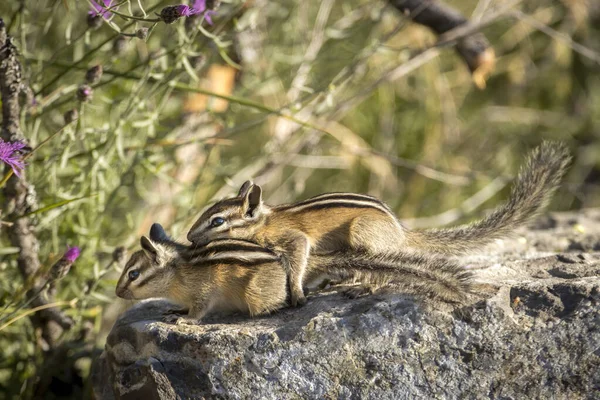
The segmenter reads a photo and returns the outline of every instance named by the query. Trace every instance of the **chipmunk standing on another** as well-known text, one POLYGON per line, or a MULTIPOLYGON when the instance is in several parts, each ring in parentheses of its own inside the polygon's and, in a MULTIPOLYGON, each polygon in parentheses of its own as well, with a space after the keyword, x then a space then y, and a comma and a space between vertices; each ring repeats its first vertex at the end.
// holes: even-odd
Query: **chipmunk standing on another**
POLYGON ((350 249, 362 250, 374 255, 410 249, 453 255, 458 255, 478 248, 508 234, 516 227, 531 219, 547 202, 560 183, 570 159, 567 148, 561 143, 545 142, 531 152, 516 179, 508 202, 480 221, 467 225, 453 228, 413 231, 403 227, 389 207, 379 200, 370 196, 351 193, 332 193, 324 194, 293 204, 270 206, 263 203, 261 187, 248 181, 243 184, 237 196, 216 203, 202 214, 189 231, 187 238, 197 246, 219 238, 239 238, 253 241, 284 256, 288 268, 292 305, 304 304, 306 300, 302 286, 309 258, 313 254, 350 249))
MULTIPOLYGON (((287 305, 288 292, 287 273, 278 255, 251 242, 233 239, 215 240, 202 247, 185 246, 172 241, 159 224, 154 224, 151 230, 151 239, 144 236, 141 240, 142 250, 135 252, 127 263, 117 284, 116 295, 125 299, 167 298, 189 309, 188 318, 181 319, 178 323, 193 322, 214 311, 238 311, 247 312, 252 316, 269 313, 287 305)), ((303 285, 326 275, 344 274, 352 271, 361 272, 373 280, 384 279, 397 289, 450 302, 461 302, 471 290, 471 274, 455 264, 445 260, 398 253, 393 255, 375 257, 354 252, 350 254, 338 253, 311 257, 303 285)))

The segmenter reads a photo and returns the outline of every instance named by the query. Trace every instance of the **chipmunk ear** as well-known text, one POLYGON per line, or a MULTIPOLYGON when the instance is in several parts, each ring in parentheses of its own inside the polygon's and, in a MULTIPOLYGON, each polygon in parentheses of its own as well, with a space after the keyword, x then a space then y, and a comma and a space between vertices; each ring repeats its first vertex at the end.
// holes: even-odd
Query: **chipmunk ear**
POLYGON ((168 241, 170 240, 164 229, 161 224, 157 223, 155 223, 151 226, 149 234, 151 240, 154 241, 168 241))
POLYGON ((155 246, 153 242, 147 237, 143 235, 140 239, 140 243, 143 251, 153 260, 156 260, 158 257, 158 250, 155 246))
POLYGON ((244 197, 243 210, 244 216, 248 216, 254 218, 258 216, 261 211, 263 203, 262 198, 262 190, 260 186, 252 184, 246 193, 244 197))
POLYGON ((240 188, 238 193, 238 197, 245 197, 248 191, 253 184, 251 180, 248 180, 244 182, 240 188))

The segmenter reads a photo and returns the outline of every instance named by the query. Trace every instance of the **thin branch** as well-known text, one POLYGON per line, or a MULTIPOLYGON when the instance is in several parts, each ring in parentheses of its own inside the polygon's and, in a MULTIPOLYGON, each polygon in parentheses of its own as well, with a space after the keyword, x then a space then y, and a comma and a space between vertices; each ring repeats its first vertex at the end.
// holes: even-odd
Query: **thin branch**
POLYGON ((419 52, 412 56, 409 60, 398 66, 391 68, 386 71, 373 83, 358 93, 345 100, 338 103, 333 119, 338 119, 356 105, 363 101, 378 87, 383 83, 393 81, 405 76, 412 72, 433 59, 439 55, 439 48, 447 46, 459 41, 470 35, 480 29, 496 21, 502 17, 509 14, 512 7, 520 2, 520 0, 513 0, 480 20, 478 23, 461 26, 444 34, 436 44, 419 52))
POLYGON ((6 322, 4 325, 0 326, 0 331, 4 329, 8 326, 20 319, 27 316, 37 312, 44 311, 50 312, 54 308, 61 306, 68 305, 73 308, 77 301, 77 299, 70 301, 61 301, 47 304, 43 304, 29 310, 28 310, 12 319, 6 322))
POLYGON ((427 228, 443 226, 454 222, 470 214, 483 203, 490 199, 500 191, 508 184, 509 180, 504 177, 498 177, 481 190, 463 202, 460 206, 436 215, 428 217, 409 219, 402 219, 403 223, 412 228, 427 228))
POLYGON ((570 37, 549 27, 531 16, 518 10, 515 10, 510 13, 523 22, 528 24, 541 32, 558 41, 563 43, 568 46, 574 51, 600 65, 600 53, 593 50, 576 42, 570 37))
MULTIPOLYGON (((441 36, 460 27, 470 26, 470 24, 467 18, 454 9, 441 2, 433 0, 390 0, 390 3, 410 19, 419 24, 426 26, 432 30, 438 35, 441 36)), ((494 52, 485 36, 477 31, 470 35, 464 35, 461 41, 456 42, 455 47, 457 51, 464 60, 472 73, 479 71, 480 75, 483 71, 487 75, 492 70, 495 59, 494 52)))
POLYGON ((383 153, 383 152, 368 148, 355 148, 350 150, 359 156, 372 155, 385 159, 393 165, 412 170, 421 175, 430 179, 439 181, 451 185, 464 186, 469 184, 473 181, 473 176, 469 176, 454 174, 443 172, 419 163, 415 161, 383 153))

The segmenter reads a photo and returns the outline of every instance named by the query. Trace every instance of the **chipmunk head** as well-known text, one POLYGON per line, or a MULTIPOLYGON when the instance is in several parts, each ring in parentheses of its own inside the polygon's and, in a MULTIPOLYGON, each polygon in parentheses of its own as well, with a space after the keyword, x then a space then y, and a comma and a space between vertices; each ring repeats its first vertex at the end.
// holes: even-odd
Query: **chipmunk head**
POLYGON ((260 186, 254 184, 250 181, 246 181, 241 187, 237 196, 233 198, 226 199, 218 202, 204 212, 194 224, 188 233, 187 239, 197 245, 205 244, 214 239, 229 238, 250 239, 254 235, 256 230, 260 227, 268 212, 268 207, 263 203, 262 196, 262 190, 260 186))
POLYGON ((116 291, 116 296, 126 299, 144 299, 152 297, 160 297, 166 295, 169 285, 168 281, 172 274, 172 268, 168 265, 176 256, 176 251, 174 247, 165 242, 154 241, 142 235, 140 242, 142 249, 133 253, 127 263, 117 284, 116 291))

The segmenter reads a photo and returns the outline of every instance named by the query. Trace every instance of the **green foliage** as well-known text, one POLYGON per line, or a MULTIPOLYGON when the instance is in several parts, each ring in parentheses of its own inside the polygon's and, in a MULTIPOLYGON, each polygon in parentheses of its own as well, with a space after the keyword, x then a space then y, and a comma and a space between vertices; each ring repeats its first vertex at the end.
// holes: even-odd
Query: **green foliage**
MULTIPOLYGON (((134 250, 141 235, 155 219, 181 239, 202 208, 213 199, 234 192, 238 183, 250 177, 263 184, 267 200, 274 203, 291 201, 326 191, 367 191, 387 201, 402 219, 434 215, 460 205, 499 175, 513 175, 525 152, 546 138, 568 141, 577 158, 555 207, 563 209, 599 205, 600 130, 599 11, 582 5, 539 0, 525 3, 523 11, 557 35, 552 38, 518 17, 501 19, 483 30, 498 54, 497 66, 484 91, 476 88, 462 60, 450 49, 443 49, 437 57, 394 81, 376 82, 386 70, 402 64, 437 40, 427 29, 407 22, 388 3, 363 0, 308 2, 286 1, 222 2, 211 27, 197 18, 180 20, 171 25, 129 19, 116 15, 94 30, 87 26, 87 1, 2 1, 0 12, 19 48, 25 81, 32 93, 25 101, 21 127, 33 148, 50 137, 27 161, 26 175, 37 191, 39 208, 31 212, 41 246, 39 256, 46 271, 65 252, 67 244, 83 248, 75 268, 60 284, 56 301, 80 300, 67 311, 77 325, 63 336, 63 342, 79 343, 76 350, 84 352, 76 364, 86 380, 90 361, 111 323, 102 319, 115 301, 114 286, 119 267, 110 261, 117 245, 134 250), (99 64, 105 70, 88 101, 81 102, 75 95, 89 68, 99 64), (119 35, 119 31, 132 35, 141 27, 151 28, 147 39, 119 35), (63 113, 75 109, 80 118, 65 126, 63 113), (586 47, 591 53, 574 51, 571 39, 586 47), (83 344, 77 338, 85 329, 92 332, 83 344), (218 91, 222 99, 201 95, 218 91)), ((28 318, 21 318, 0 332, 0 387, 12 396, 31 396, 35 380, 45 366, 44 352, 28 318)), ((0 235, 0 325, 27 310, 26 285, 16 266, 17 252, 5 234, 0 235)), ((117 2, 123 15, 142 15, 141 4, 148 20, 170 2, 144 0, 117 2)), ((479 1, 459 1, 457 6, 469 16, 479 1)), ((502 192, 488 204, 502 200, 502 192)))

